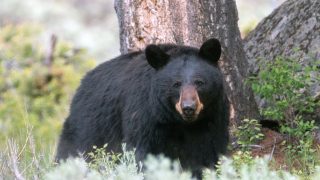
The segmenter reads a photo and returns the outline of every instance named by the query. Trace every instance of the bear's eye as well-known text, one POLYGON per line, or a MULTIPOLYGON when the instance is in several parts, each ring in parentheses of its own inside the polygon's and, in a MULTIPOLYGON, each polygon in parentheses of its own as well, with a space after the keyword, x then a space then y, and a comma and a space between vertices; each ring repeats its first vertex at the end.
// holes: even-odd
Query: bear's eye
POLYGON ((174 88, 178 88, 183 84, 179 81, 176 81, 173 85, 174 88))
POLYGON ((206 83, 202 80, 198 79, 194 81, 194 84, 197 86, 202 86, 206 83))

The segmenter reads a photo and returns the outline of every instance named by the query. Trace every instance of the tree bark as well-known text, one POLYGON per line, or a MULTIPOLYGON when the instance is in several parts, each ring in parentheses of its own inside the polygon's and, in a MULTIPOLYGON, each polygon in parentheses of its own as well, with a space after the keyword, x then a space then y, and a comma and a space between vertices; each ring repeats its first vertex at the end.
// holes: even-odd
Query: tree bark
MULTIPOLYGON (((273 60, 278 56, 290 57, 297 60, 297 62, 307 66, 310 64, 320 60, 320 0, 287 0, 279 7, 273 11, 270 15, 263 19, 253 31, 248 34, 244 41, 244 48, 247 54, 250 67, 249 65, 250 72, 254 73, 258 72, 257 60, 259 59, 269 61, 273 60)), ((320 93, 320 81, 315 79, 315 81, 311 88, 311 94, 315 96, 320 93)), ((313 77, 318 77, 320 76, 320 72, 316 73, 314 72, 313 77)), ((259 101, 257 102, 262 106, 263 102, 259 101)))
POLYGON ((233 117, 234 122, 238 123, 245 118, 260 118, 258 110, 251 88, 247 86, 244 82, 248 74, 246 57, 244 52, 237 22, 238 18, 235 0, 146 0, 115 0, 115 7, 118 17, 120 28, 120 45, 122 54, 132 51, 141 50, 148 44, 171 43, 198 47, 207 39, 211 37, 217 38, 221 41, 223 52, 222 59, 220 66, 223 73, 225 75, 226 89, 229 99, 234 110, 233 117))

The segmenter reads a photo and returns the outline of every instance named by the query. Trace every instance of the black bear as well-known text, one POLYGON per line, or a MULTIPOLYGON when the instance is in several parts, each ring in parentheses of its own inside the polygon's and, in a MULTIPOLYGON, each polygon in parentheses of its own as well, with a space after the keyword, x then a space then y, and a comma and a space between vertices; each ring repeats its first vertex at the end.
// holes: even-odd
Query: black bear
POLYGON ((144 51, 134 52, 117 57, 100 65, 85 76, 73 99, 69 115, 64 124, 57 152, 57 160, 65 159, 69 156, 74 156, 91 151, 95 144, 98 148, 108 143, 107 150, 115 152, 121 151, 121 144, 126 143, 128 148, 136 148, 136 160, 141 161, 149 154, 163 154, 172 159, 178 159, 184 169, 192 170, 193 174, 200 176, 202 167, 213 167, 218 160, 218 155, 225 153, 229 137, 228 131, 229 117, 229 106, 223 86, 223 77, 218 65, 221 52, 220 42, 216 39, 210 39, 203 43, 200 49, 185 46, 171 45, 148 45, 144 51))

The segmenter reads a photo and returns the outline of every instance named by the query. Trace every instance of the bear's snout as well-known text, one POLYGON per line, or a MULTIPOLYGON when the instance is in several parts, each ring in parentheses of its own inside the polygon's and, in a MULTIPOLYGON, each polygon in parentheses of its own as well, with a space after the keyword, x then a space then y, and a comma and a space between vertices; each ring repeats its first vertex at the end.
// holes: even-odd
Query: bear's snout
POLYGON ((181 115, 184 120, 188 121, 192 121, 196 120, 199 114, 203 108, 203 105, 200 100, 196 89, 194 86, 189 85, 181 88, 179 101, 177 102, 175 106, 178 113, 181 115))
POLYGON ((187 101, 183 101, 181 107, 182 105, 182 111, 184 115, 189 116, 193 116, 196 110, 196 102, 192 100, 185 100, 187 101))

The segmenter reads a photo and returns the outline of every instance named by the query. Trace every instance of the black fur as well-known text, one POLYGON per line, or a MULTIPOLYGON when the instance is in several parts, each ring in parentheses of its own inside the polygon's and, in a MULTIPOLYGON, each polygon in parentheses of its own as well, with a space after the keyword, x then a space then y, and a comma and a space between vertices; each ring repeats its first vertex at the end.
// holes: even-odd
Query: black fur
MULTIPOLYGON (((122 143, 126 143, 129 148, 136 148, 136 157, 138 161, 144 159, 148 153, 157 154, 161 153, 173 159, 179 159, 183 168, 192 170, 194 174, 200 174, 202 167, 213 167, 218 160, 218 155, 225 153, 229 137, 228 132, 229 110, 228 102, 223 89, 223 79, 219 68, 212 61, 216 62, 221 56, 207 59, 199 54, 199 49, 189 47, 172 45, 159 45, 151 50, 161 49, 160 57, 170 57, 166 63, 155 63, 151 66, 148 62, 144 51, 123 55, 100 65, 85 76, 72 102, 69 116, 65 121, 57 152, 57 160, 65 159, 69 156, 75 156, 79 153, 85 153, 92 150, 93 145, 100 147, 107 143, 109 151, 120 152, 122 143), (206 83, 200 87, 196 87, 201 101, 204 107, 196 121, 191 123, 186 122, 175 109, 174 103, 179 99, 180 88, 173 86, 174 82, 181 81, 183 85, 187 84, 196 86, 193 81, 200 78, 206 83)), ((221 49, 204 48, 215 53, 221 49)), ((151 53, 150 59, 154 54, 158 57, 158 53, 151 53)), ((207 55, 211 52, 203 52, 207 55)))

